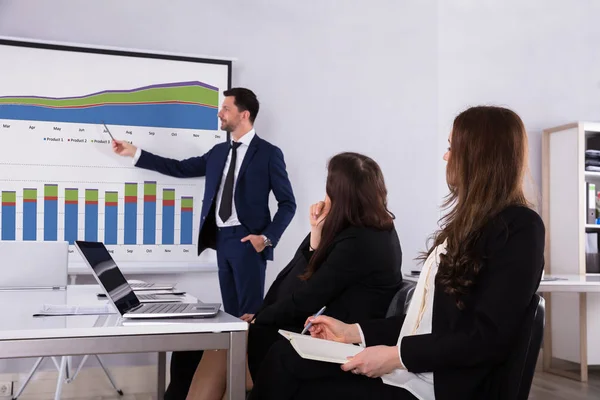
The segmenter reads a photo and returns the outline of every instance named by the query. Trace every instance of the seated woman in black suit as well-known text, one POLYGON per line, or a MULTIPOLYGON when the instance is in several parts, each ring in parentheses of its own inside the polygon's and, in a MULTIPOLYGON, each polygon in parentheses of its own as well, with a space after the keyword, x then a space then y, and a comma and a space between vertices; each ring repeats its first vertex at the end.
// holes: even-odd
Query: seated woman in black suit
POLYGON ((327 316, 308 319, 314 323, 310 330, 312 336, 341 342, 361 344, 367 347, 342 366, 299 358, 289 343, 283 342, 272 346, 256 378, 251 399, 378 399, 418 399, 429 400, 506 399, 502 369, 517 339, 523 319, 538 287, 543 269, 545 228, 541 219, 529 206, 524 195, 523 180, 527 162, 527 138, 523 122, 513 111, 497 107, 475 107, 462 112, 455 120, 449 141, 451 145, 443 158, 448 162, 446 173, 450 194, 446 204, 451 210, 442 220, 442 228, 435 236, 434 244, 423 257, 425 261, 406 316, 346 324, 327 316))
MULTIPOLYGON (((387 192, 382 173, 377 163, 364 155, 353 153, 341 153, 332 158, 328 165, 325 200, 312 206, 309 215, 311 231, 300 246, 292 262, 282 270, 266 295, 264 303, 256 315, 246 315, 241 317, 249 322, 248 353, 249 368, 252 375, 259 369, 265 355, 273 343, 284 339, 277 331, 283 329, 300 332, 307 318, 326 306, 326 315, 352 322, 384 317, 390 302, 402 283, 401 266, 402 253, 399 240, 393 224, 393 215, 387 210, 387 192)), ((221 399, 226 391, 226 351, 205 352, 197 369, 187 399, 221 399)), ((247 376, 247 385, 251 387, 251 379, 247 376)))

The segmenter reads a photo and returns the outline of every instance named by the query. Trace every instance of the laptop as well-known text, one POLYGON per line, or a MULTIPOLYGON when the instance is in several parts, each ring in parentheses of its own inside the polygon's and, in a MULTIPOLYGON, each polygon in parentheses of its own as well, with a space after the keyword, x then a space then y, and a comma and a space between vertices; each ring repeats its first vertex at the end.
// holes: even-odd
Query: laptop
POLYGON ((179 302, 165 303, 142 303, 130 286, 103 243, 99 242, 75 241, 75 246, 92 271, 92 273, 106 294, 109 300, 115 307, 123 318, 129 319, 200 318, 213 317, 217 315, 221 304, 213 303, 183 303, 179 302))
POLYGON ((68 282, 68 256, 69 244, 65 241, 14 241, 0 241, 0 268, 6 272, 0 275, 0 289, 65 289, 68 282))

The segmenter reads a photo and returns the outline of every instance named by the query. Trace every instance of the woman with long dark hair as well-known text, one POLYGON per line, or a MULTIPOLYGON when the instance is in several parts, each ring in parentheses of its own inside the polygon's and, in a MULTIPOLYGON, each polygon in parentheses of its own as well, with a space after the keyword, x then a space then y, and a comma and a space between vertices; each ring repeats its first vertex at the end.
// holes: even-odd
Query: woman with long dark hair
MULTIPOLYGON (((265 297, 264 303, 255 315, 246 315, 241 318, 250 322, 248 342, 248 360, 249 370, 253 377, 260 368, 263 358, 273 344, 284 339, 278 332, 279 328, 300 333, 307 318, 326 306, 325 315, 351 322, 384 317, 391 300, 402 282, 401 266, 402 258, 400 243, 393 222, 393 214, 387 209, 387 191, 382 173, 377 163, 369 157, 356 153, 341 153, 329 160, 325 200, 311 206, 309 216, 311 231, 301 245, 292 261, 280 273, 265 297)), ((226 389, 225 351, 205 353, 195 375, 187 399, 221 399, 226 389)), ((247 376, 247 386, 252 387, 251 378, 247 376)))
POLYGON ((367 347, 342 366, 301 359, 287 342, 274 345, 265 359, 256 380, 250 399, 275 399, 280 400, 310 397, 314 399, 415 399, 430 400, 505 399, 506 380, 502 370, 514 346, 528 308, 539 285, 543 269, 545 229, 540 216, 531 209, 524 195, 523 182, 527 164, 527 138, 523 122, 513 111, 498 107, 473 107, 460 114, 455 120, 449 140, 450 145, 444 158, 447 162, 447 181, 450 193, 445 205, 451 209, 442 220, 441 229, 434 236, 433 246, 423 255, 424 264, 406 315, 386 319, 342 322, 326 315, 312 319, 311 335, 318 338, 362 345, 367 347))

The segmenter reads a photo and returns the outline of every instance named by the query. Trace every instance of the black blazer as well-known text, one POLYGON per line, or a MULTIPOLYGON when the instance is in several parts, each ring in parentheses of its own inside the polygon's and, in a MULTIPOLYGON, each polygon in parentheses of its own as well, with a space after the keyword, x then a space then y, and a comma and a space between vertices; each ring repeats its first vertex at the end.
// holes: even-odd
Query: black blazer
MULTIPOLYGON (((409 371, 416 373, 433 372, 436 400, 473 399, 507 399, 503 394, 502 364, 507 360, 519 332, 520 326, 531 300, 539 285, 544 264, 545 229, 542 221, 538 214, 528 208, 514 206, 506 209, 490 221, 484 229, 475 249, 485 262, 476 279, 476 284, 469 295, 464 298, 466 307, 462 312, 456 307, 454 298, 444 293, 443 288, 436 284, 433 308, 432 334, 403 337, 400 351, 403 363, 409 371)), ((395 317, 382 320, 360 323, 367 346, 397 344, 404 317, 395 317)))
POLYGON ((265 296, 261 305, 255 314, 254 319, 266 308, 283 299, 279 293, 282 286, 293 291, 294 291, 304 286, 307 282, 300 279, 297 273, 292 273, 292 271, 305 271, 308 265, 308 261, 305 255, 305 252, 310 243, 310 234, 307 235, 298 248, 292 259, 285 268, 280 271, 276 278, 270 286, 265 296))
MULTIPOLYGON (((274 299, 267 294, 264 306, 255 314, 255 324, 272 326, 297 330, 301 330, 307 318, 327 305, 326 315, 349 322, 354 322, 371 318, 383 318, 392 298, 402 282, 401 264, 402 256, 401 247, 396 230, 380 231, 368 228, 349 227, 336 236, 323 263, 308 281, 286 297, 274 299)), ((309 249, 310 238, 306 237, 295 257, 304 257, 304 261, 307 265, 313 253, 309 249)), ((288 275, 294 264, 292 261, 279 275, 270 289, 269 293, 276 293, 277 287, 284 279, 290 279, 288 275)))

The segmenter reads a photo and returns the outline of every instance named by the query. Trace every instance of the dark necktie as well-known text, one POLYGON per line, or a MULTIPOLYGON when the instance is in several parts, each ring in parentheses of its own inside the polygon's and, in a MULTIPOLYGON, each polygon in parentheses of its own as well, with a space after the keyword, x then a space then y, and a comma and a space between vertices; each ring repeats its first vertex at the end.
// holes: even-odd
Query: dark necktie
POLYGON ((237 154, 236 150, 242 144, 239 142, 233 142, 231 149, 231 160, 225 181, 220 205, 219 210, 219 215, 222 221, 225 222, 228 220, 232 213, 233 194, 234 180, 234 175, 235 171, 237 154))

